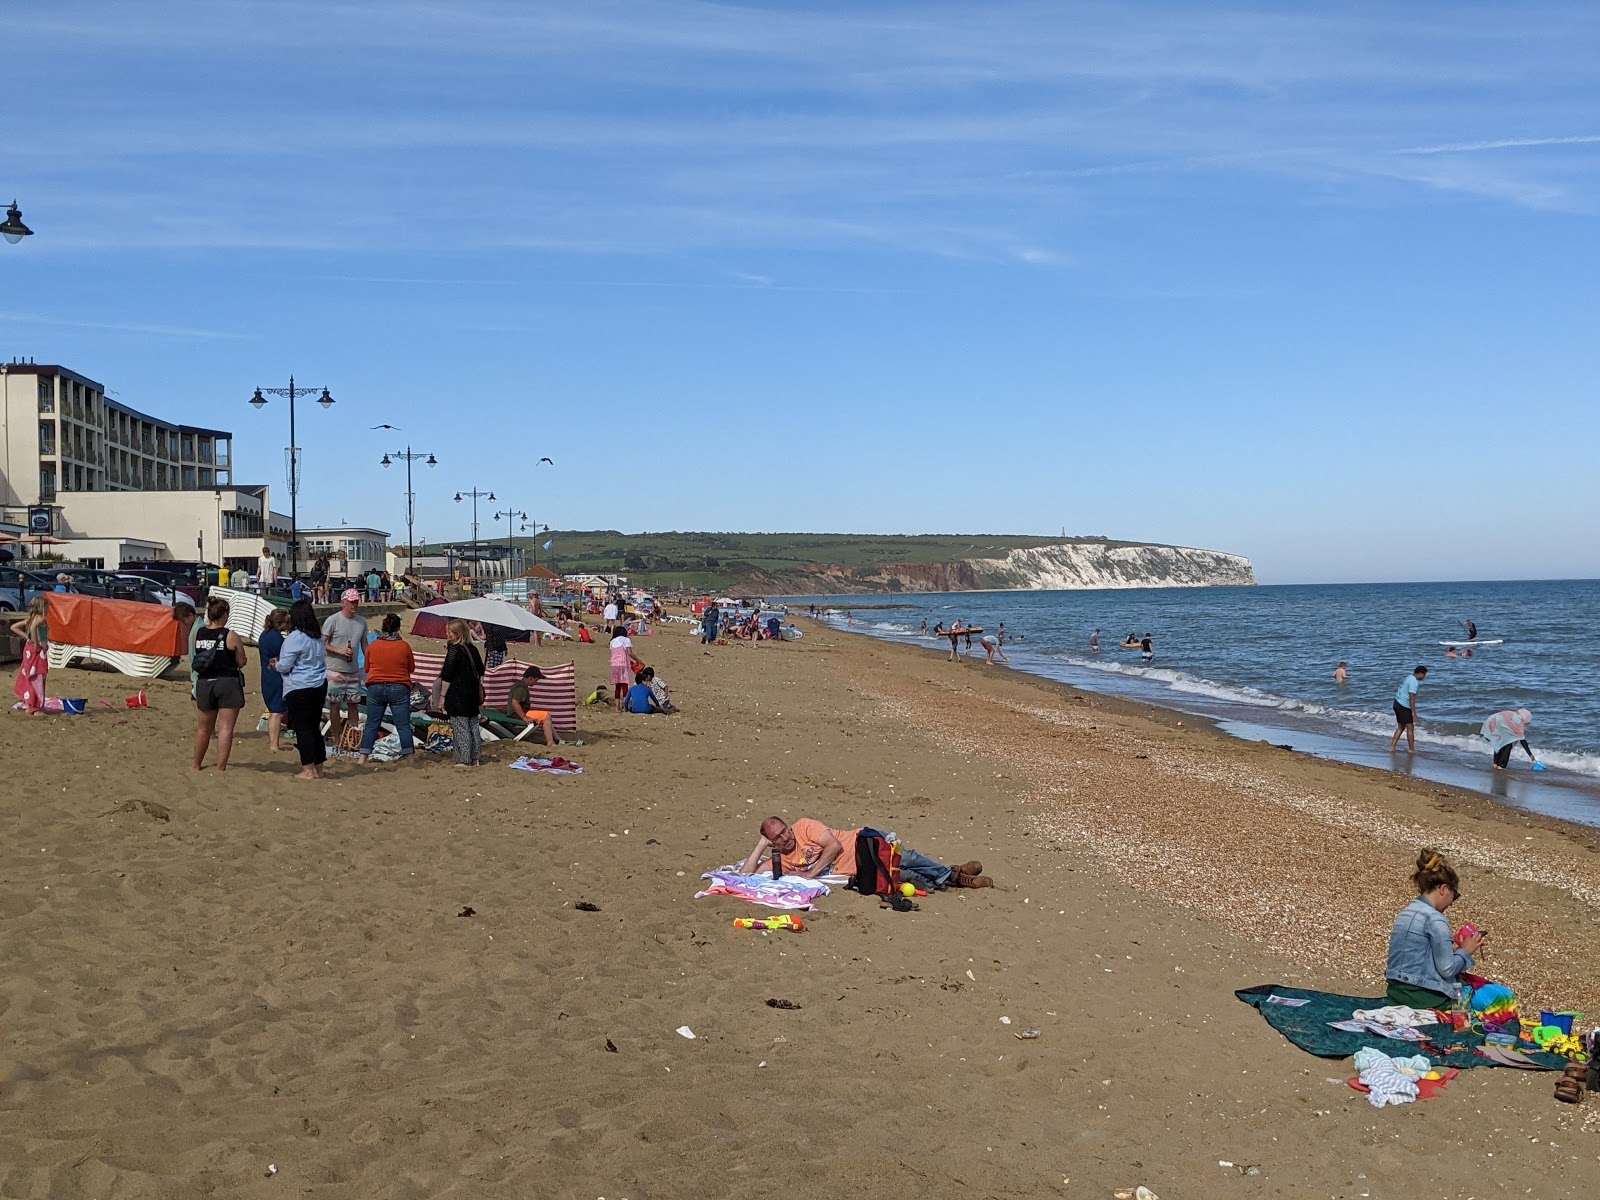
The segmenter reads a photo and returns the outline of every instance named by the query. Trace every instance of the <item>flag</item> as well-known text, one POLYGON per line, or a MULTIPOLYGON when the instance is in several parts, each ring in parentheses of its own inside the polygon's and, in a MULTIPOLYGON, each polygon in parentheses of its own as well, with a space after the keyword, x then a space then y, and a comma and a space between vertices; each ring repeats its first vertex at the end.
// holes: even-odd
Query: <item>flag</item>
POLYGON ((543 542, 543 548, 548 551, 552 549, 553 545, 553 539, 543 542))

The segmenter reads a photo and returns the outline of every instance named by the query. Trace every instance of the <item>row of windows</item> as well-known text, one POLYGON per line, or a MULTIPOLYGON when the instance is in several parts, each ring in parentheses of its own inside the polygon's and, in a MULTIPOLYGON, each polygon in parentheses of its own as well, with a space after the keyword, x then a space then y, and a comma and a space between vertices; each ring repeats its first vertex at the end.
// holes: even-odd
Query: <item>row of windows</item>
POLYGON ((387 548, 385 543, 366 539, 342 538, 337 540, 337 546, 334 539, 307 539, 304 543, 304 552, 308 557, 315 558, 323 555, 332 556, 339 552, 351 559, 366 561, 375 561, 383 559, 387 548))
POLYGON ((53 500, 59 491, 98 491, 128 489, 157 490, 184 490, 207 489, 231 486, 230 472, 190 466, 168 468, 165 464, 144 464, 142 471, 118 465, 103 471, 77 464, 62 463, 59 478, 56 463, 41 463, 39 492, 41 504, 53 500))
POLYGON ((39 380, 38 408, 41 414, 57 413, 56 384, 60 384, 60 413, 63 421, 76 421, 85 425, 88 435, 87 446, 92 457, 94 436, 98 431, 112 444, 138 450, 148 455, 176 458, 226 468, 230 465, 231 443, 227 438, 214 439, 206 435, 182 434, 105 405, 102 393, 76 382, 41 376, 39 380))

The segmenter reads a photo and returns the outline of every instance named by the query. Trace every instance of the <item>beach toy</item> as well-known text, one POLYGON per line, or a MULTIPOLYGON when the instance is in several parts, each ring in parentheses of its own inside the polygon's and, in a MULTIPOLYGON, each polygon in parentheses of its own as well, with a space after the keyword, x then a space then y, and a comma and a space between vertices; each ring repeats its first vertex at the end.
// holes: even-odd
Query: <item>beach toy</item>
POLYGON ((125 704, 128 709, 145 708, 149 706, 146 692, 142 690, 134 695, 130 696, 125 699, 125 704))
POLYGON ((796 932, 802 932, 804 928, 801 918, 785 914, 762 918, 738 918, 733 921, 735 928, 768 931, 790 930, 796 932))
POLYGON ((909 897, 917 895, 917 890, 914 884, 909 882, 905 882, 900 885, 900 890, 902 895, 909 897))
POLYGON ((1542 772, 1548 770, 1544 763, 1536 761, 1533 765, 1533 770, 1537 772, 1542 772))
POLYGON ((1571 1036, 1574 1019, 1582 1014, 1572 1012, 1562 1012, 1540 1011, 1540 1025, 1546 1027, 1557 1027, 1563 1036, 1571 1036))
POLYGON ((85 715, 88 700, 84 698, 63 698, 62 703, 64 713, 68 715, 85 715))

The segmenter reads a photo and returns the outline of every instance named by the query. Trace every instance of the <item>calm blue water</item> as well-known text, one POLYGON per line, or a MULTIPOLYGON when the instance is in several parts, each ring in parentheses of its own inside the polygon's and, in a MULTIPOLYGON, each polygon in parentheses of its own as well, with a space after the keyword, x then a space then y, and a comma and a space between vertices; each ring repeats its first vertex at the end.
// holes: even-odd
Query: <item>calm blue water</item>
POLYGON ((993 631, 1004 621, 1012 666, 1081 687, 1213 717, 1241 736, 1264 737, 1329 757, 1381 766, 1474 788, 1539 811, 1600 824, 1600 583, 1593 581, 1271 586, 1245 588, 973 593, 804 598, 838 610, 829 622, 862 633, 947 651, 948 643, 919 637, 920 622, 951 624, 957 618, 993 631), (1529 741, 1551 770, 1534 776, 1520 750, 1510 773, 1493 772, 1478 728, 1493 711, 1526 707, 1535 714, 1529 741), (1420 690, 1419 756, 1389 755, 1386 747, 1394 725, 1391 704, 1397 685, 1420 663, 1431 672, 1420 690), (1504 639, 1503 645, 1478 648, 1471 659, 1447 658, 1443 640, 1465 637, 1461 623, 1474 619, 1481 639, 1504 639), (1152 633, 1156 656, 1149 666, 1116 645, 1127 632, 1152 633), (1342 687, 1331 677, 1341 658, 1352 676, 1342 687), (1099 626, 1103 653, 1091 655, 1087 638, 1099 626))

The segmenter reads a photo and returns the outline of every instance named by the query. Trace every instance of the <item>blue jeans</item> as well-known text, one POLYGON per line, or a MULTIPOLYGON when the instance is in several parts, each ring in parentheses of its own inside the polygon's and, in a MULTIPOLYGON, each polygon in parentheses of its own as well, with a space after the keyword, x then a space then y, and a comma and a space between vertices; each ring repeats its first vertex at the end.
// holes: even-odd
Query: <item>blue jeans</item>
POLYGON ((901 873, 903 879, 914 883, 925 890, 944 890, 953 872, 951 868, 901 844, 901 873))
POLYGON ((411 725, 410 686, 397 683, 377 683, 367 685, 366 722, 360 749, 361 755, 371 755, 379 735, 380 725, 387 710, 396 728, 400 743, 402 756, 409 756, 415 751, 411 725))

